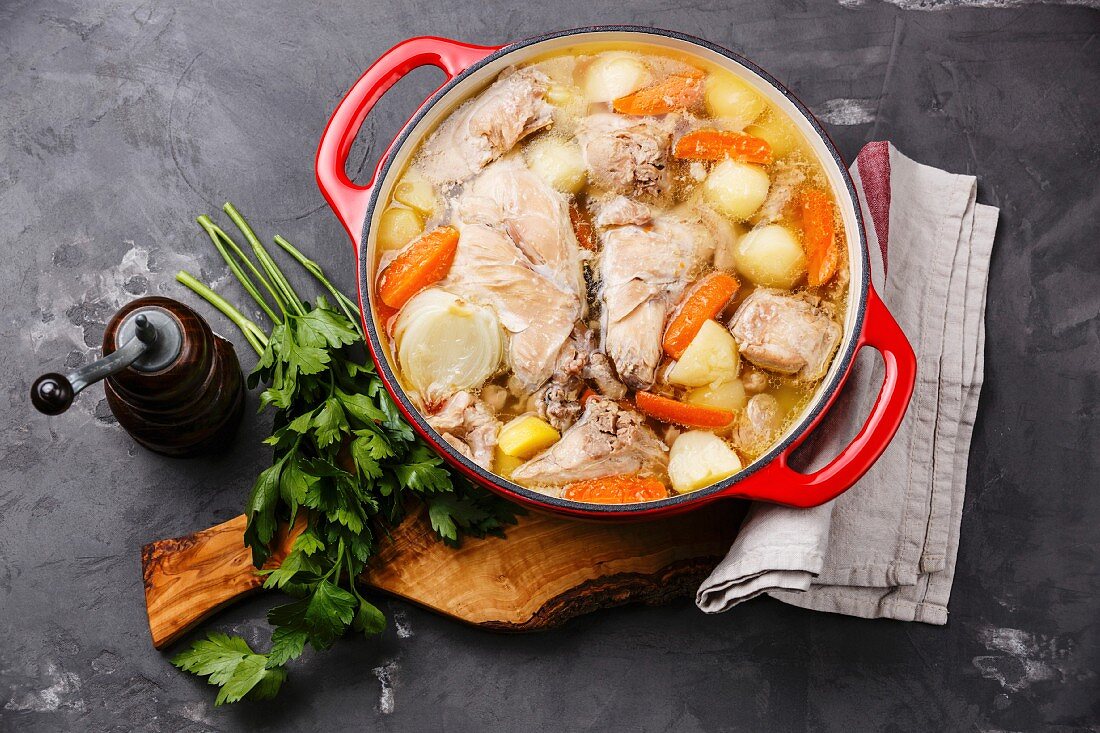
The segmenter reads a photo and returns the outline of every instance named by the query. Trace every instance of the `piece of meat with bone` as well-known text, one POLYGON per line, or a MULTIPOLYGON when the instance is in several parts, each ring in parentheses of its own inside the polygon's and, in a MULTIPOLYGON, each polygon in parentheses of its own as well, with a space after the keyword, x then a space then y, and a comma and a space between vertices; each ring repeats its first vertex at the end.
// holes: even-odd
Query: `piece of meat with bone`
POLYGON ((502 76, 478 96, 470 100, 449 116, 424 144, 417 167, 431 183, 442 186, 464 181, 513 148, 518 141, 551 123, 554 108, 544 99, 551 83, 546 75, 534 69, 521 69, 502 76))
POLYGON ((493 163, 468 184, 457 204, 459 218, 464 222, 484 224, 500 228, 507 233, 527 258, 535 271, 554 282, 560 289, 574 293, 584 303, 583 257, 570 218, 568 200, 527 168, 521 158, 513 156, 493 163))
POLYGON ((599 351, 595 333, 579 323, 571 339, 563 348, 553 374, 547 384, 542 387, 536 395, 536 409, 539 415, 560 431, 564 431, 574 424, 582 411, 580 398, 588 380, 594 382, 599 394, 614 399, 621 399, 626 396, 627 389, 618 379, 606 355, 599 351))
POLYGON ((476 464, 487 470, 491 470, 499 431, 501 424, 494 414, 482 401, 475 398, 468 392, 463 391, 452 395, 436 413, 427 417, 428 423, 450 444, 476 464))
POLYGON ((536 413, 559 431, 564 431, 574 424, 581 413, 580 395, 584 387, 584 382, 581 376, 586 362, 586 355, 577 349, 573 343, 569 343, 562 350, 554 372, 549 381, 536 394, 536 413))
POLYGON ((744 300, 733 316, 729 329, 737 342, 742 356, 758 367, 780 373, 793 375, 799 380, 814 381, 823 377, 842 336, 842 329, 827 312, 806 296, 793 295, 774 289, 758 288, 744 300))
POLYGON ((620 407, 615 401, 601 397, 593 397, 586 403, 584 412, 579 421, 564 433, 558 442, 516 469, 512 475, 512 479, 530 484, 561 485, 580 480, 620 474, 639 474, 645 476, 663 476, 667 468, 668 449, 645 423, 643 417, 637 413, 620 407))
POLYGON ((602 352, 593 350, 588 356, 588 360, 583 373, 584 377, 594 383, 599 394, 614 399, 623 399, 627 393, 627 388, 619 379, 609 358, 602 352))
POLYGON ((503 230, 483 224, 461 224, 458 248, 451 269, 441 286, 467 300, 492 307, 508 335, 507 361, 515 377, 528 392, 534 392, 550 377, 559 354, 582 311, 582 300, 577 294, 560 289, 553 281, 535 271, 526 257, 503 230))
POLYGON ((712 256, 716 242, 728 232, 713 212, 701 206, 657 216, 649 227, 629 225, 607 229, 601 233, 602 247, 600 256, 603 350, 612 361, 621 380, 631 388, 646 389, 653 384, 656 369, 662 354, 661 341, 667 316, 686 285, 712 256))
POLYGON ((577 135, 590 181, 597 186, 618 194, 659 196, 669 188, 670 178, 667 168, 674 123, 667 120, 620 115, 611 113, 597 113, 584 118, 578 126, 577 135))

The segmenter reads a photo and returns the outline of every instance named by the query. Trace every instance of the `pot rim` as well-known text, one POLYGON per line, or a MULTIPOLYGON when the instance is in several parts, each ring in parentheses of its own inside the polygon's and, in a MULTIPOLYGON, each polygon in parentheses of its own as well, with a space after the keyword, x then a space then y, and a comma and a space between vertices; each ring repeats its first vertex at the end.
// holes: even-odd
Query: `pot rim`
POLYGON ((847 167, 835 144, 808 107, 772 75, 748 59, 728 49, 692 35, 660 28, 628 25, 599 25, 549 32, 510 43, 491 52, 450 79, 425 100, 394 139, 377 166, 372 190, 361 226, 362 245, 358 253, 361 318, 367 334, 369 350, 385 386, 413 427, 438 453, 472 479, 524 505, 548 508, 556 513, 626 519, 654 516, 704 505, 728 493, 730 488, 766 467, 798 443, 816 426, 848 377, 864 326, 870 277, 865 224, 855 186, 847 167), (594 33, 629 33, 670 38, 707 49, 743 67, 773 87, 800 112, 824 144, 841 175, 856 222, 860 265, 859 283, 849 282, 849 308, 856 311, 834 374, 796 424, 787 429, 785 437, 736 474, 706 488, 653 501, 623 504, 599 504, 569 500, 542 494, 484 469, 457 451, 435 431, 408 397, 390 366, 386 351, 376 331, 371 304, 370 263, 368 259, 370 225, 385 181, 393 164, 419 123, 441 99, 483 67, 513 53, 544 42, 568 36, 582 36, 594 33))

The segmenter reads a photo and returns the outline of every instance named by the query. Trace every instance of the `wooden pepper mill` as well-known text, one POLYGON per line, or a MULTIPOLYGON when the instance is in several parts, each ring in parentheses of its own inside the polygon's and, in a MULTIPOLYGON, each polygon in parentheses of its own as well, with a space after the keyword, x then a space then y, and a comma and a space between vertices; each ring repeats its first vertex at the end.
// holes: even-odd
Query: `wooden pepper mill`
POLYGON ((231 437, 242 417, 245 390, 239 364, 231 342, 213 333, 206 322, 190 307, 167 297, 144 297, 131 302, 116 313, 105 329, 101 359, 67 374, 49 373, 37 378, 31 389, 31 399, 37 410, 53 416, 69 408, 77 392, 104 378, 107 401, 120 425, 140 444, 153 451, 172 456, 189 456, 220 446, 231 437))

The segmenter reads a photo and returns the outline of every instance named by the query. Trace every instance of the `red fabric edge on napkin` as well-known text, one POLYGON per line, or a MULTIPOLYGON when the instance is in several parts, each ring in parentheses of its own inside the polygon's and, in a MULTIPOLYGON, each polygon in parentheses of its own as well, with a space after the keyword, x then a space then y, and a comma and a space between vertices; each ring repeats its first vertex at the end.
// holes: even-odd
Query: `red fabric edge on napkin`
POLYGON ((890 175, 891 175, 889 143, 885 141, 875 141, 865 145, 858 155, 856 161, 867 205, 871 215, 883 261, 883 272, 887 272, 888 264, 889 218, 891 198, 890 175))

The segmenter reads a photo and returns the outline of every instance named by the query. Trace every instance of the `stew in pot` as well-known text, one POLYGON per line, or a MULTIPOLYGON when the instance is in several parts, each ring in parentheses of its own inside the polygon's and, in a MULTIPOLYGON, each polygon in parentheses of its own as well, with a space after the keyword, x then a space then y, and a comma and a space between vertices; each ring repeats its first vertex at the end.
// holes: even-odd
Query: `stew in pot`
POLYGON ((847 299, 848 265, 843 226, 820 163, 791 120, 746 82, 726 70, 653 47, 577 48, 510 69, 444 119, 416 152, 376 222, 375 307, 390 362, 409 397, 444 440, 484 469, 543 493, 586 502, 638 502, 696 490, 730 476, 768 450, 808 403, 831 364, 840 342, 847 299))

